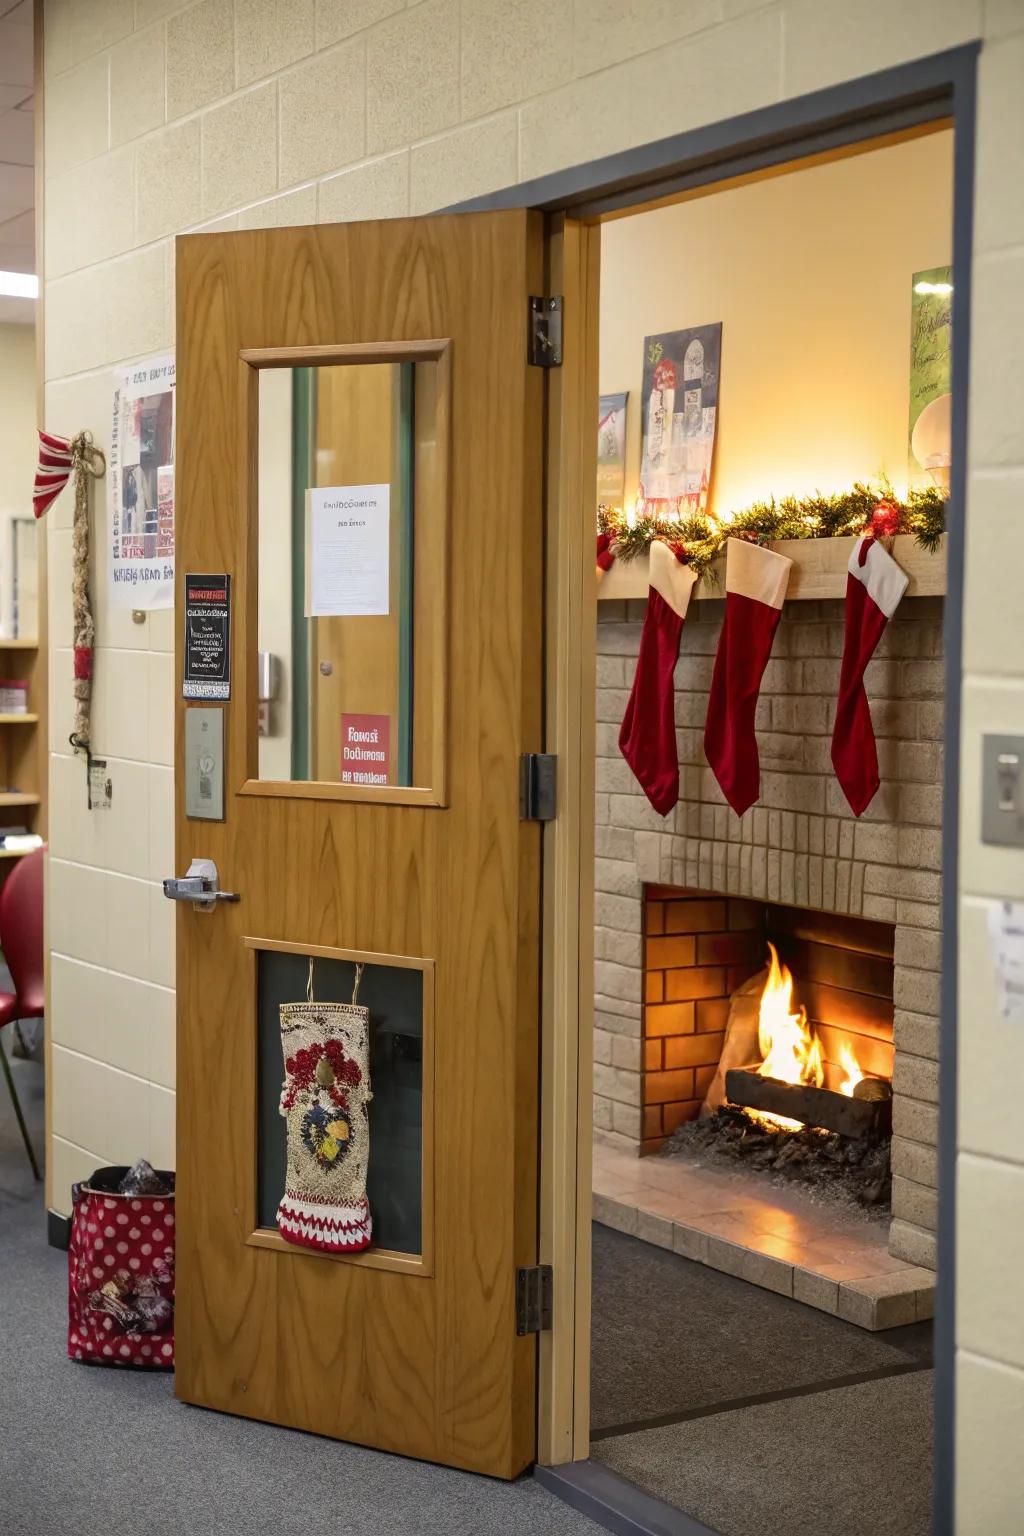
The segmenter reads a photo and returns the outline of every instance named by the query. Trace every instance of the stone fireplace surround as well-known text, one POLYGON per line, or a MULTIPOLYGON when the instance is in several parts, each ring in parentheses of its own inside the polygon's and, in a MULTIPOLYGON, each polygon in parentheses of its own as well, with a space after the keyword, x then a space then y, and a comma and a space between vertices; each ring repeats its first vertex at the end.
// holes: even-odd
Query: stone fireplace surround
POLYGON ((653 811, 618 751, 617 736, 635 666, 645 601, 599 602, 597 643, 596 911, 594 1118, 596 1134, 611 1147, 639 1154, 659 1144, 650 1114, 644 1125, 643 1059, 646 1041, 644 1001, 644 887, 677 887, 755 902, 773 902, 874 919, 894 925, 893 1195, 889 1253, 913 1265, 934 1270, 937 1188, 940 837, 943 721, 942 599, 905 597, 867 670, 866 685, 875 727, 883 785, 860 821, 851 814, 831 767, 830 748, 843 638, 842 600, 787 602, 761 689, 757 718, 762 798, 740 819, 727 807, 702 752, 707 697, 724 605, 719 599, 690 604, 676 674, 676 716, 681 782, 680 803, 664 821, 653 811))

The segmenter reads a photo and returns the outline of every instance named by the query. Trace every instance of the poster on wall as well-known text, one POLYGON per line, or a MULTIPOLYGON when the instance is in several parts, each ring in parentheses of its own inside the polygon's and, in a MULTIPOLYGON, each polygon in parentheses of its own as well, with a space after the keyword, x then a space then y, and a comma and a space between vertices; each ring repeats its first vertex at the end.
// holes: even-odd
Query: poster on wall
POLYGON ((640 495, 648 510, 671 518, 706 511, 712 472, 720 369, 722 322, 645 337, 642 390, 643 429, 640 495))
POLYGON ((597 505, 621 508, 624 494, 625 478, 626 418, 628 392, 601 395, 599 399, 597 476, 597 505))
POLYGON ((112 435, 108 469, 109 503, 109 563, 111 604, 116 607, 139 609, 173 608, 174 602, 174 483, 175 361, 172 353, 143 361, 114 374, 112 435))
POLYGON ((310 488, 307 494, 310 558, 308 564, 307 616, 360 616, 387 615, 390 610, 390 485, 380 484, 310 488))
POLYGON ((912 280, 909 406, 909 477, 911 485, 936 485, 948 491, 951 454, 951 383, 952 267, 944 266, 915 273, 912 280))

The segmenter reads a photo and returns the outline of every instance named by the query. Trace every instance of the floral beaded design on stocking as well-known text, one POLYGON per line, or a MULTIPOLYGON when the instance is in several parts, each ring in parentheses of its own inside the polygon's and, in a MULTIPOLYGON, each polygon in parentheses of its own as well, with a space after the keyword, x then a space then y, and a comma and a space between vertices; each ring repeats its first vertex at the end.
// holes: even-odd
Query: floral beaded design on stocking
POLYGON ((287 1123, 287 1185, 276 1216, 279 1231, 289 1242, 329 1253, 354 1252, 370 1245, 372 1222, 365 1192, 369 1151, 369 1010, 356 1004, 362 967, 358 965, 352 1004, 317 1002, 312 999, 312 960, 307 1003, 281 1004, 280 1017, 285 1073, 279 1108, 287 1123))

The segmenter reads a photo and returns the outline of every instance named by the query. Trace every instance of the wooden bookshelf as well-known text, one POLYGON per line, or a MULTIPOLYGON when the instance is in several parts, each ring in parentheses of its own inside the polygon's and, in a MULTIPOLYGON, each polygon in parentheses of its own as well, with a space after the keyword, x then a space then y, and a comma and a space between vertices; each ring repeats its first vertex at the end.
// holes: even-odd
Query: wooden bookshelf
MULTIPOLYGON (((45 705, 45 655, 35 641, 20 640, 0 640, 0 682, 17 679, 27 682, 28 713, 0 714, 0 834, 7 829, 19 826, 44 835, 43 801, 46 769, 45 747, 41 719, 45 705)), ((0 882, 23 854, 0 848, 0 882)))

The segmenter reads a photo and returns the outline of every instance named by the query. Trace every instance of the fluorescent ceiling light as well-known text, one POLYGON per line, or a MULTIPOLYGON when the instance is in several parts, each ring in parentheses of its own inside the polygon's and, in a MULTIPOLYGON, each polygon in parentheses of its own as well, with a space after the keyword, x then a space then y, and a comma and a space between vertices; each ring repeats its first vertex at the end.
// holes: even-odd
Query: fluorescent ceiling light
POLYGON ((38 298, 38 277, 34 274, 0 270, 0 296, 16 297, 34 299, 38 298))
POLYGON ((920 295, 947 295, 953 293, 953 284, 945 282, 938 282, 920 281, 914 285, 914 292, 920 295))

